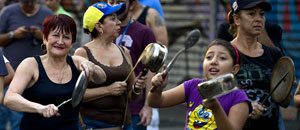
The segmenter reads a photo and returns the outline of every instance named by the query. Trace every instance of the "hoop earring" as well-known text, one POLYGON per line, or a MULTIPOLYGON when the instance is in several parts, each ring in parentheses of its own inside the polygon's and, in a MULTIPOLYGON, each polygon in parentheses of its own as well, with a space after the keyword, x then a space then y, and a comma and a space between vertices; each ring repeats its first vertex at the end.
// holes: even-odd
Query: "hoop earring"
POLYGON ((41 45, 41 49, 45 55, 47 52, 47 50, 45 49, 47 49, 45 44, 43 42, 41 45))

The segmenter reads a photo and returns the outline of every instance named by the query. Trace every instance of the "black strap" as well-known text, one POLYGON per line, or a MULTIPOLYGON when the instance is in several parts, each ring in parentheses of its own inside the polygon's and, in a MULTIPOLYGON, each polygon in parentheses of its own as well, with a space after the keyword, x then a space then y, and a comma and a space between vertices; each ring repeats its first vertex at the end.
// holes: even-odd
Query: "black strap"
POLYGON ((147 7, 149 6, 145 7, 143 11, 137 20, 139 22, 145 25, 146 25, 146 18, 148 11, 149 7, 147 7))

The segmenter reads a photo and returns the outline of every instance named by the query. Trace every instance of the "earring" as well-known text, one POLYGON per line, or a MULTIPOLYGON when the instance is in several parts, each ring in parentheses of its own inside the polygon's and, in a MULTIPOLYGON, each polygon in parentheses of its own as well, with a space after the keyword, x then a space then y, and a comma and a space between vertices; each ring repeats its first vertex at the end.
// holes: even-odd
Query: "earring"
POLYGON ((41 49, 44 53, 45 55, 47 53, 46 46, 43 42, 41 45, 41 49))

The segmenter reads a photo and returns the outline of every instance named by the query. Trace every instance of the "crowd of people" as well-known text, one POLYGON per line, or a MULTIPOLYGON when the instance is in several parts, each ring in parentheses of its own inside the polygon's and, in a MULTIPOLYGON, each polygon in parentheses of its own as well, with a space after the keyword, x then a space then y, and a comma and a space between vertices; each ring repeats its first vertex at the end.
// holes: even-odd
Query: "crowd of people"
MULTIPOLYGON (((281 116, 280 107, 270 96, 265 104, 261 104, 262 100, 269 95, 271 78, 274 65, 284 54, 280 45, 282 30, 277 24, 266 21, 265 13, 272 9, 271 5, 267 2, 259 0, 235 0, 228 15, 228 23, 220 25, 217 38, 209 44, 204 55, 203 68, 203 79, 196 78, 188 80, 177 86, 165 91, 164 89, 168 83, 168 74, 164 75, 166 64, 158 74, 145 69, 143 64, 139 63, 136 68, 132 70, 146 46, 153 42, 168 46, 168 34, 163 14, 158 5, 152 6, 144 0, 94 0, 80 1, 82 7, 77 8, 84 10, 82 18, 82 28, 88 40, 75 48, 74 55, 71 51, 78 38, 78 25, 73 14, 65 10, 61 4, 61 0, 26 0, 10 1, 0 0, 0 47, 0 106, 0 129, 6 129, 8 121, 12 130, 19 129, 25 130, 40 129, 86 129, 135 130, 158 129, 158 118, 157 108, 169 107, 184 103, 186 103, 186 118, 185 129, 189 130, 198 129, 223 130, 240 129, 262 129, 281 130, 285 129, 281 116), (229 93, 213 99, 204 99, 198 91, 198 84, 211 80, 228 73, 234 74, 239 88, 229 93), (59 104, 71 98, 77 79, 83 70, 88 77, 88 85, 79 105, 73 106, 70 102, 59 108, 59 104), (157 87, 155 91, 149 91, 153 87, 157 87)), ((300 86, 299 84, 294 97, 296 107, 300 108, 300 86)))

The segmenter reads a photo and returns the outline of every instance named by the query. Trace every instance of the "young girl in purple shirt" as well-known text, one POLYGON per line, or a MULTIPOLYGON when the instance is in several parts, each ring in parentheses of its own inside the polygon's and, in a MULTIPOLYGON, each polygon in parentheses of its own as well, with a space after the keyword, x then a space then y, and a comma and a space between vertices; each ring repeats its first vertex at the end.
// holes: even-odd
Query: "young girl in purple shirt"
MULTIPOLYGON (((162 92, 166 86, 168 81, 168 76, 165 78, 163 78, 162 73, 159 73, 152 78, 152 85, 158 88, 153 92, 149 92, 147 99, 150 106, 159 108, 164 107, 168 107, 180 104, 186 102, 187 104, 187 110, 185 130, 200 129, 214 130, 216 129, 221 130, 242 129, 248 117, 250 110, 248 98, 244 91, 239 89, 225 95, 221 96, 216 99, 203 100, 201 96, 198 91, 197 85, 202 82, 213 79, 223 74, 230 73, 236 74, 239 70, 240 66, 240 57, 236 48, 229 43, 223 40, 215 40, 208 46, 203 63, 203 70, 205 79, 194 79, 186 81, 178 86, 166 91, 162 92)), ((165 65, 163 69, 165 69, 165 65)))

